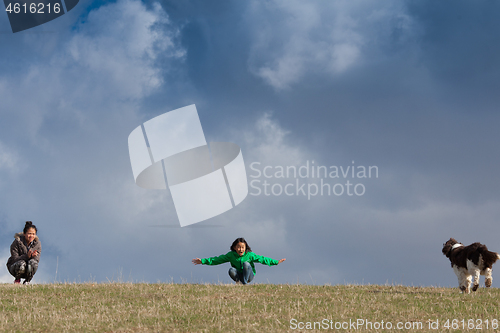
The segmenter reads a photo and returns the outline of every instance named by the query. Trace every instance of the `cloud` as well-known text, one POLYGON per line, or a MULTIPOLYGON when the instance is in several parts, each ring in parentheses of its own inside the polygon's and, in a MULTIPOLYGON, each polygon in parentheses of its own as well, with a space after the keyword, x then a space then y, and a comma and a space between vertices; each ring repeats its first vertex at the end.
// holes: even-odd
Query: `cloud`
POLYGON ((358 2, 347 1, 317 2, 274 0, 265 2, 257 1, 251 2, 249 13, 249 24, 253 29, 253 44, 249 63, 252 71, 277 90, 283 90, 297 83, 310 72, 318 74, 325 73, 332 76, 342 73, 359 64, 368 61, 369 49, 375 45, 378 49, 386 43, 401 43, 413 38, 416 30, 415 23, 407 13, 403 3, 399 1, 386 1, 381 8, 380 2, 369 0, 358 2))
POLYGON ((2 142, 0 140, 0 170, 6 170, 12 172, 17 172, 19 167, 18 164, 18 158, 19 160, 17 153, 11 149, 2 142))
MULTIPOLYGON (((450 235, 465 243, 481 241, 494 248, 498 199, 496 176, 498 134, 494 74, 475 70, 486 62, 472 61, 495 54, 479 41, 469 48, 463 40, 494 40, 498 34, 487 27, 496 17, 466 14, 469 7, 440 8, 437 14, 430 2, 419 5, 396 1, 247 1, 216 6, 168 5, 170 17, 157 6, 148 7, 139 1, 121 0, 94 9, 71 31, 39 39, 31 33, 0 51, 9 67, 0 74, 1 122, 0 170, 2 218, 9 244, 13 233, 28 219, 36 222, 45 249, 37 280, 52 281, 57 264, 59 280, 94 279, 105 281, 122 268, 126 276, 151 281, 189 278, 191 272, 195 281, 229 281, 226 267, 210 268, 191 265, 190 258, 223 254, 236 237, 245 236, 258 254, 289 259, 277 268, 259 267, 258 282, 350 282, 381 283, 405 275, 404 284, 455 284, 455 278, 439 248, 450 235), (367 181, 363 197, 248 196, 239 206, 197 228, 180 229, 168 191, 145 191, 134 184, 126 143, 130 131, 155 115, 196 102, 207 133, 216 133, 216 141, 231 141, 241 145, 249 176, 256 175, 249 163, 260 162, 262 166, 299 166, 314 159, 317 165, 350 165, 352 160, 364 165, 379 165, 379 178, 367 181), (457 67, 474 73, 486 90, 462 77, 457 67), (443 85, 436 75, 446 62, 450 80, 443 85), (455 51, 465 47, 476 59, 455 51), (12 175, 23 165, 22 177, 12 175), (470 91, 478 91, 477 98, 471 98, 470 91), (185 23, 182 31, 175 22, 185 23)), ((271 179, 281 185, 296 179, 271 179)), ((4 267, 0 275, 11 283, 4 267)))
POLYGON ((121 0, 114 4, 109 4, 89 13, 88 17, 79 27, 78 32, 71 40, 61 58, 62 62, 68 67, 76 68, 80 70, 87 70, 94 75, 88 75, 84 78, 89 88, 96 84, 120 88, 113 91, 119 97, 125 99, 136 99, 146 96, 162 84, 162 72, 155 62, 161 57, 168 58, 182 58, 186 52, 175 43, 180 31, 170 25, 169 18, 158 3, 154 3, 152 9, 148 10, 142 2, 131 0, 121 0))
POLYGON ((258 161, 264 164, 287 164, 295 165, 301 162, 304 157, 304 153, 299 146, 294 146, 292 142, 292 138, 289 131, 282 127, 277 120, 273 118, 272 113, 265 112, 261 114, 255 121, 250 128, 244 129, 238 136, 240 139, 242 137, 244 141, 242 144, 247 148, 244 156, 249 160, 258 161))
POLYGON ((121 0, 93 10, 77 25, 73 34, 58 40, 53 53, 46 54, 42 51, 43 45, 32 43, 30 52, 37 52, 44 56, 33 58, 26 70, 0 78, 0 94, 4 103, 1 113, 9 116, 11 124, 17 122, 18 126, 23 126, 38 145, 43 145, 49 143, 36 136, 41 127, 61 121, 67 125, 58 129, 93 125, 92 122, 118 112, 129 113, 137 109, 137 102, 164 86, 163 77, 170 68, 168 64, 176 60, 182 61, 186 51, 178 44, 179 29, 172 25, 166 13, 156 3, 150 10, 141 1, 127 0, 121 0), (28 92, 30 98, 24 98, 28 92))

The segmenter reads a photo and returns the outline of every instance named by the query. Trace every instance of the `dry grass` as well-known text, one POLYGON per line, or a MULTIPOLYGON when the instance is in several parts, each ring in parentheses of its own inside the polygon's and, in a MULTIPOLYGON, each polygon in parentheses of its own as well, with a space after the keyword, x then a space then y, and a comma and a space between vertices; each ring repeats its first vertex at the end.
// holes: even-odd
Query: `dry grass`
MULTIPOLYGON (((439 329, 433 332, 452 331, 443 327, 447 319, 458 319, 459 331, 478 331, 477 327, 469 330, 467 320, 474 319, 476 326, 482 320, 482 332, 492 331, 490 321, 499 319, 500 293, 498 288, 482 289, 471 295, 460 295, 457 288, 445 288, 365 285, 361 286, 348 285, 326 286, 294 285, 270 285, 258 284, 246 286, 202 284, 148 284, 114 283, 104 284, 87 283, 83 284, 47 284, 27 286, 0 285, 0 332, 232 332, 239 331, 262 332, 280 332, 291 331, 291 320, 296 318, 297 322, 331 322, 332 331, 382 332, 387 330, 363 327, 335 330, 335 322, 342 323, 362 319, 380 323, 392 322, 394 332, 398 322, 422 323, 422 329, 403 330, 413 332, 429 332, 429 322, 439 320, 439 329), (486 319, 489 324, 490 329, 486 329, 486 319), (461 329, 463 318, 465 329, 461 329)), ((315 331, 327 331, 323 328, 315 331)))

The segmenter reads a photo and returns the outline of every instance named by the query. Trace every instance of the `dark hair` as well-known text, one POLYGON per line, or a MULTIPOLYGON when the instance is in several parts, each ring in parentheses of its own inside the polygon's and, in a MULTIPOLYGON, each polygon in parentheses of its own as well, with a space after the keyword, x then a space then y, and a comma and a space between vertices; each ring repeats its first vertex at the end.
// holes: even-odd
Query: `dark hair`
POLYGON ((25 235, 30 228, 34 228, 37 233, 37 227, 34 225, 33 225, 32 221, 27 221, 23 230, 23 232, 25 235))
POLYGON ((245 254, 247 252, 252 252, 251 248, 250 247, 244 238, 240 237, 241 238, 237 238, 232 244, 230 248, 233 251, 235 251, 235 246, 239 243, 244 243, 246 246, 245 254))

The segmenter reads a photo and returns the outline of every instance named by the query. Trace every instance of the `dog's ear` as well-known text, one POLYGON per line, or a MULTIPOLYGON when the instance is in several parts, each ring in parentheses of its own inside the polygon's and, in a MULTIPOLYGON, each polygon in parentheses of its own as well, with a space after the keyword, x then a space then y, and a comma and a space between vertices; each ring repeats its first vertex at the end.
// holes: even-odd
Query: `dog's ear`
POLYGON ((452 245, 450 241, 449 241, 444 244, 443 245, 442 253, 447 256, 448 258, 451 251, 453 245, 452 245))

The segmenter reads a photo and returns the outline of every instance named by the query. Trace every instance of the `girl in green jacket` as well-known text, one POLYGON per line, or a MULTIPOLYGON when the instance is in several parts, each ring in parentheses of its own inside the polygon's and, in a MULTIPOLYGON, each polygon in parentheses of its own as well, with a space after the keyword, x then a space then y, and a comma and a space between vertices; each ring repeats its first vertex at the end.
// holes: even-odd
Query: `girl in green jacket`
POLYGON ((276 260, 253 253, 250 247, 244 238, 237 238, 230 247, 231 251, 224 255, 225 254, 215 257, 199 259, 201 258, 192 259, 192 262, 196 265, 200 264, 209 265, 218 265, 223 263, 230 262, 232 267, 229 270, 230 277, 237 283, 247 284, 252 281, 256 272, 254 262, 258 262, 270 266, 277 265, 286 260, 284 259, 276 260))

